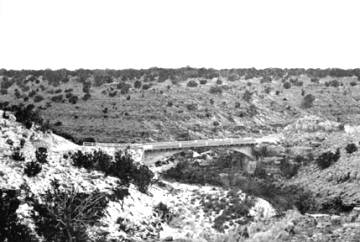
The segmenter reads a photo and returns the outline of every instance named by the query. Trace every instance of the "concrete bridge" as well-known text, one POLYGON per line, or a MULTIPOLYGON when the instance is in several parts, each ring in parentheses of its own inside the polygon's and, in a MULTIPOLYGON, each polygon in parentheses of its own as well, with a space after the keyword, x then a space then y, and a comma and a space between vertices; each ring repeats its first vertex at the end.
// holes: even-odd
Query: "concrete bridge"
POLYGON ((170 156, 174 154, 178 153, 182 150, 192 149, 196 148, 217 147, 222 147, 233 150, 237 152, 241 153, 246 156, 250 160, 256 160, 253 154, 253 147, 260 143, 272 143, 277 142, 272 139, 268 139, 264 138, 236 138, 214 139, 202 140, 180 141, 163 142, 143 143, 131 143, 127 144, 121 143, 108 143, 86 142, 83 143, 84 146, 92 147, 96 147, 108 149, 114 151, 121 149, 122 150, 129 149, 133 155, 134 159, 137 161, 144 162, 147 164, 152 164, 152 163, 170 156))

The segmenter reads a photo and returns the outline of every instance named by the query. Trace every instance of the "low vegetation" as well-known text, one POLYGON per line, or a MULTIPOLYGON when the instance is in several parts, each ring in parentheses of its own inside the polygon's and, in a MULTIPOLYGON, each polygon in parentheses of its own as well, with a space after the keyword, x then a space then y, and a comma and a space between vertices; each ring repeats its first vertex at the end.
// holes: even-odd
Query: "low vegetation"
POLYGON ((12 241, 31 242, 36 241, 28 227, 20 223, 20 222, 17 216, 16 210, 18 209, 21 202, 18 198, 18 191, 14 190, 1 189, 0 192, 0 241, 12 241))
POLYGON ((346 152, 349 154, 351 154, 357 151, 358 149, 356 145, 357 144, 352 143, 350 144, 348 144, 345 148, 346 152))
POLYGON ((106 176, 107 175, 113 176, 119 178, 122 184, 127 186, 131 183, 135 184, 138 187, 139 191, 146 193, 149 186, 154 175, 149 168, 145 165, 135 164, 135 163, 129 154, 120 151, 116 152, 114 160, 113 161, 112 157, 103 152, 99 150, 92 153, 83 153, 80 151, 78 151, 71 156, 74 166, 81 167, 91 170, 96 170, 104 172, 106 176))
POLYGON ((28 177, 33 177, 40 173, 42 169, 42 165, 39 163, 35 161, 31 161, 31 162, 26 163, 25 167, 24 172, 28 177))
POLYGON ((54 182, 51 189, 41 196, 41 200, 33 197, 29 198, 33 207, 32 217, 36 226, 36 231, 48 241, 68 241, 85 242, 90 240, 86 231, 88 226, 92 226, 98 223, 99 219, 104 216, 106 207, 108 203, 106 195, 98 191, 87 193, 78 192, 73 188, 66 191, 61 190, 56 182, 54 182))
POLYGON ((333 163, 337 162, 340 157, 340 149, 338 148, 335 153, 334 153, 330 151, 322 153, 316 160, 316 162, 319 168, 321 169, 325 169, 332 165, 333 163))

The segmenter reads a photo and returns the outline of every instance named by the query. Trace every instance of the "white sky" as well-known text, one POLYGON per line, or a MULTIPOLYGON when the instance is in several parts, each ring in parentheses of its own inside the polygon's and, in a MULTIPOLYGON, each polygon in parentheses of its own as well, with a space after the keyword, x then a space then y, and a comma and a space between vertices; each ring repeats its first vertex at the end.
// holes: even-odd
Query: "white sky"
POLYGON ((352 0, 204 0, 0 0, 0 68, 28 69, 61 68, 75 69, 80 68, 112 68, 117 69, 130 68, 171 67, 175 68, 189 65, 195 67, 234 68, 249 67, 263 68, 270 67, 315 67, 323 68, 330 67, 353 68, 360 67, 360 1, 352 0))

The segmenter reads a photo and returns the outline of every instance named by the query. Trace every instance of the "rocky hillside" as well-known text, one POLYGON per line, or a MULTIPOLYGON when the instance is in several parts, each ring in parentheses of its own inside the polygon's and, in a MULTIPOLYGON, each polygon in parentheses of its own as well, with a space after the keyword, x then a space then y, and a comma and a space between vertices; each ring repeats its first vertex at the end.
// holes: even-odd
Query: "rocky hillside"
POLYGON ((4 70, 0 71, 1 92, 0 101, 10 104, 34 104, 39 110, 43 118, 49 120, 51 127, 59 133, 72 135, 78 142, 87 137, 104 142, 140 142, 158 140, 182 140, 219 137, 239 137, 250 134, 255 135, 259 133, 272 133, 284 127, 298 117, 307 114, 313 114, 330 120, 353 124, 358 124, 360 109, 359 102, 359 70, 342 70, 336 69, 320 70, 288 69, 267 69, 263 70, 245 69, 220 70, 187 68, 177 69, 166 69, 154 68, 146 70, 128 70, 116 71, 112 70, 42 71, 8 71, 4 70))
MULTIPOLYGON (((15 121, 15 116, 1 112, 0 124, 1 130, 0 142, 1 156, 0 166, 1 218, 0 237, 9 241, 50 241, 55 238, 65 241, 169 241, 177 239, 186 239, 190 241, 214 241, 225 236, 230 229, 245 219, 254 221, 273 216, 275 211, 269 203, 262 199, 246 195, 240 191, 207 185, 192 185, 162 180, 157 174, 155 167, 151 168, 155 173, 155 177, 146 191, 139 189, 139 185, 131 179, 128 185, 124 182, 127 178, 123 172, 121 177, 116 173, 107 174, 90 165, 85 169, 86 155, 79 159, 75 158, 78 151, 90 153, 92 149, 81 147, 50 132, 42 132, 35 127, 28 129, 15 121)), ((96 153, 101 157, 101 161, 96 161, 95 154, 92 158, 94 162, 102 162, 110 157, 104 153, 96 153)), ((103 166, 110 164, 103 162, 103 166)), ((120 168, 126 170, 125 165, 120 168)))

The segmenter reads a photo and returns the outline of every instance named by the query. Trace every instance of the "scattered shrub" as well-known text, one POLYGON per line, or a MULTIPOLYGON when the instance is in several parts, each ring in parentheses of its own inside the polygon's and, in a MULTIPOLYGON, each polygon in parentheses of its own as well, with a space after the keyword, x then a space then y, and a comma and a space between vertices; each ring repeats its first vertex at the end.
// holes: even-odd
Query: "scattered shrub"
POLYGON ((42 169, 42 167, 40 163, 34 161, 30 161, 32 162, 27 163, 25 167, 24 172, 27 176, 32 177, 33 177, 40 173, 42 169))
POLYGON ((316 162, 319 168, 321 169, 325 169, 329 167, 332 164, 336 162, 337 162, 340 157, 340 151, 339 147, 335 153, 334 153, 330 151, 322 153, 316 160, 316 162))
POLYGON ((6 142, 8 145, 13 146, 14 143, 13 140, 9 139, 7 139, 6 142))
POLYGON ((314 103, 315 97, 311 94, 307 94, 306 97, 305 95, 301 104, 301 107, 307 109, 307 108, 311 108, 313 105, 313 101, 314 103))
POLYGON ((106 195, 98 191, 95 191, 89 194, 77 192, 73 187, 70 191, 63 191, 59 189, 59 185, 55 182, 53 182, 51 191, 47 191, 44 195, 41 196, 41 202, 33 197, 29 199, 33 205, 32 217, 36 226, 36 231, 48 241, 68 241, 85 242, 90 240, 86 232, 86 227, 95 225, 105 214, 105 209, 108 203, 106 195))
POLYGON ((154 175, 148 167, 144 165, 136 165, 133 160, 129 154, 125 153, 124 154, 120 151, 115 153, 115 162, 113 162, 111 157, 105 153, 99 150, 92 153, 83 153, 79 151, 75 153, 71 156, 74 166, 81 167, 88 169, 92 169, 101 171, 108 175, 114 176, 120 179, 123 185, 129 185, 130 182, 136 185, 140 191, 145 193, 154 175))
POLYGON ((21 94, 19 90, 17 89, 15 89, 14 92, 14 94, 17 99, 21 98, 21 94))
POLYGON ((217 79, 216 82, 216 84, 221 85, 223 84, 221 83, 223 83, 221 79, 217 79))
POLYGON ((25 107, 21 105, 15 106, 17 105, 13 105, 9 110, 13 112, 15 116, 17 121, 25 125, 26 128, 31 128, 33 123, 37 124, 41 126, 43 124, 43 120, 40 116, 39 112, 34 110, 34 105, 29 105, 25 107))
POLYGON ((169 222, 171 219, 173 215, 167 205, 161 202, 154 207, 154 212, 158 215, 162 222, 169 222))
POLYGON ((115 165, 114 169, 115 176, 124 181, 124 184, 127 184, 131 182, 135 184, 141 192, 146 192, 149 185, 154 175, 148 167, 144 165, 136 166, 133 161, 131 157, 127 152, 123 153, 120 151, 115 153, 115 165))
POLYGON ((16 148, 13 152, 11 156, 12 159, 16 161, 24 161, 25 159, 25 158, 22 153, 21 153, 19 148, 16 148))
POLYGON ((300 164, 299 163, 291 162, 287 160, 283 159, 280 163, 280 170, 283 176, 287 178, 290 178, 297 174, 298 169, 300 168, 300 164))
POLYGON ((34 90, 30 91, 30 93, 28 95, 28 97, 34 97, 35 96, 37 92, 34 90))
POLYGON ((48 163, 47 156, 47 149, 44 147, 40 147, 35 151, 35 155, 37 162, 42 163, 40 164, 48 163))
POLYGON ((90 93, 91 83, 90 81, 87 81, 83 82, 82 92, 83 91, 85 93, 90 93))
POLYGON ((23 148, 25 144, 26 140, 25 142, 25 139, 21 138, 20 141, 20 148, 23 148))
POLYGON ((84 101, 86 101, 90 99, 91 98, 91 94, 87 93, 82 97, 83 102, 84 101))
POLYGON ((240 79, 238 75, 236 74, 232 74, 228 76, 228 80, 232 82, 233 82, 240 79))
POLYGON ((141 88, 142 82, 138 80, 137 79, 134 83, 134 88, 139 89, 141 88))
POLYGON ((62 126, 62 122, 61 121, 57 121, 57 123, 56 121, 54 125, 57 126, 62 126))
POLYGON ((147 89, 151 88, 152 85, 149 83, 148 84, 144 84, 142 87, 143 90, 149 90, 147 89))
POLYGON ((73 95, 69 98, 68 99, 69 103, 74 104, 76 104, 78 100, 78 97, 75 95, 73 95))
POLYGON ((45 99, 44 98, 44 97, 40 95, 36 95, 34 98, 34 101, 35 103, 40 102, 45 99))
POLYGON ((112 196, 110 196, 110 200, 111 199, 114 201, 123 201, 125 197, 129 196, 130 195, 128 187, 124 187, 120 184, 117 186, 112 190, 113 192, 112 196))
POLYGON ((262 77, 262 79, 260 81, 261 84, 267 83, 271 83, 272 81, 271 77, 269 76, 264 76, 266 77, 262 77))
POLYGON ((348 144, 345 148, 347 153, 350 154, 356 152, 358 149, 356 145, 357 144, 352 143, 350 144, 348 144))
POLYGON ((284 82, 283 84, 283 88, 288 89, 292 88, 291 87, 291 84, 288 82, 284 82))
POLYGON ((58 103, 63 101, 63 95, 61 94, 59 95, 58 95, 51 97, 51 101, 58 103))
POLYGON ((188 87, 197 87, 198 85, 198 83, 194 80, 190 80, 187 84, 188 87))
POLYGON ((187 104, 186 107, 189 111, 193 111, 197 110, 198 106, 196 103, 190 103, 192 104, 187 104))
POLYGON ((117 89, 119 89, 121 94, 128 94, 129 91, 131 87, 131 85, 125 82, 119 82, 117 85, 117 89))
POLYGON ((222 94, 223 90, 224 89, 220 86, 212 86, 211 88, 210 86, 209 92, 212 94, 222 94))
POLYGON ((0 241, 17 242, 15 241, 27 242, 31 242, 36 241, 31 233, 30 229, 26 226, 21 224, 18 219, 16 211, 20 204, 20 200, 17 198, 18 194, 16 190, 9 190, 1 189, 0 192, 0 241))
POLYGON ((354 207, 354 205, 346 205, 343 201, 343 200, 340 196, 336 196, 336 197, 330 199, 321 205, 320 211, 323 211, 327 213, 333 213, 346 212, 350 212, 354 207))
POLYGON ((350 81, 350 86, 356 86, 357 84, 357 82, 353 81, 351 83, 350 81))
POLYGON ((247 101, 245 102, 250 102, 250 101, 252 98, 252 93, 250 91, 246 90, 244 93, 242 99, 243 97, 243 100, 247 101))
POLYGON ((337 80, 333 80, 328 82, 325 84, 329 84, 326 86, 339 87, 340 86, 340 82, 337 80))
POLYGON ((206 79, 202 79, 199 81, 201 85, 205 85, 207 82, 207 80, 206 79))
POLYGON ((109 94, 109 97, 115 97, 117 95, 117 91, 112 91, 114 92, 109 92, 108 96, 109 94))
POLYGON ((317 78, 311 78, 311 82, 314 83, 319 83, 319 79, 317 78))
POLYGON ((14 82, 15 81, 11 80, 5 76, 3 77, 2 78, 2 82, 1 80, 0 88, 5 90, 12 86, 14 83, 14 82))

